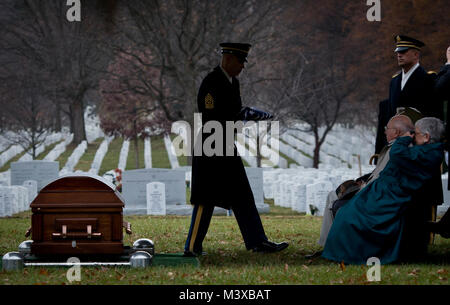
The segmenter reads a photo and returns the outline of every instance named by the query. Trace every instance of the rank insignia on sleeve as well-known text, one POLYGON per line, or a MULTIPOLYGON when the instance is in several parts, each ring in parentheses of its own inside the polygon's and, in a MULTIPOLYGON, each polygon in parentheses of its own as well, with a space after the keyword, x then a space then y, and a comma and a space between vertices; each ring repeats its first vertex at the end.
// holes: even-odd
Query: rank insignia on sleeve
POLYGON ((214 100, 211 94, 209 93, 208 93, 205 98, 205 108, 208 109, 214 109, 214 100))

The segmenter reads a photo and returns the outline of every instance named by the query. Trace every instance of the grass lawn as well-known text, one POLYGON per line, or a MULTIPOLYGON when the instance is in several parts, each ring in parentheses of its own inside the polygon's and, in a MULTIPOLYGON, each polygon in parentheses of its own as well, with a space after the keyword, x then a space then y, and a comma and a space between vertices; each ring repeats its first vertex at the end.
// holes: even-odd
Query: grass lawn
POLYGON ((115 139, 111 141, 108 147, 108 150, 102 162, 98 175, 102 176, 107 171, 116 169, 118 165, 120 153, 121 147, 122 149, 123 139, 121 138, 115 138, 115 139))
MULTIPOLYGON (((319 236, 321 218, 294 213, 290 210, 272 206, 272 213, 261 216, 267 236, 274 241, 289 241, 290 245, 284 252, 269 254, 253 253, 245 249, 240 232, 234 217, 214 216, 204 243, 204 249, 209 255, 200 258, 201 266, 152 267, 142 270, 131 269, 123 267, 82 267, 81 280, 80 284, 161 284, 165 285, 204 284, 222 284, 226 285, 241 284, 327 284, 449 284, 450 260, 450 240, 437 236, 434 245, 430 246, 430 256, 428 261, 411 264, 396 264, 381 266, 381 282, 367 282, 366 277, 368 266, 344 266, 319 258, 309 260, 303 256, 319 249, 316 243, 319 236)), ((190 216, 128 216, 124 218, 133 224, 133 236, 125 235, 124 243, 130 245, 138 238, 149 238, 154 241, 156 253, 178 253, 182 251, 190 222, 190 216)), ((20 271, 0 272, 0 284, 68 284, 66 277, 67 268, 54 268, 33 267, 20 271)), ((25 239, 23 235, 30 224, 30 212, 25 212, 12 217, 0 219, 0 254, 16 250, 19 243, 25 239)))
POLYGON ((62 140, 58 141, 46 147, 44 151, 40 154, 37 156, 35 160, 43 160, 44 158, 55 146, 64 141, 65 140, 62 140))
POLYGON ((97 151, 101 143, 103 142, 104 138, 97 138, 96 140, 91 143, 88 144, 85 153, 83 154, 74 168, 74 171, 79 170, 86 172, 90 170, 91 166, 97 151))
MULTIPOLYGON (((130 170, 142 168, 145 168, 144 153, 144 140, 140 138, 138 140, 138 157, 139 161, 138 163, 138 167, 136 167, 136 152, 134 139, 130 141, 128 156, 125 170, 130 170)), ((119 153, 120 155, 120 150, 119 153)))
POLYGON ((151 139, 151 147, 152 167, 155 168, 171 168, 171 167, 169 159, 167 152, 165 148, 164 139, 164 135, 159 135, 157 136, 152 136, 151 139))
MULTIPOLYGON (((266 254, 253 253, 245 249, 239 229, 234 217, 214 216, 204 243, 204 249, 209 255, 199 258, 201 267, 187 266, 165 267, 155 266, 140 270, 123 267, 82 267, 81 280, 78 284, 161 284, 165 285, 220 284, 224 285, 243 284, 269 285, 278 284, 449 284, 450 260, 450 240, 436 236, 435 243, 429 247, 430 255, 428 261, 406 264, 396 264, 381 266, 381 282, 367 282, 366 276, 369 266, 344 266, 321 258, 305 259, 306 255, 318 250, 317 240, 320 232, 321 217, 307 216, 282 207, 274 206, 272 201, 267 201, 271 206, 271 212, 261 216, 265 231, 269 239, 276 241, 288 241, 291 245, 282 253, 266 254)), ((133 242, 139 238, 149 238, 154 241, 156 253, 181 253, 190 224, 190 216, 125 216, 124 220, 132 222, 133 236, 124 234, 124 243, 131 246, 133 242)), ((51 268, 36 267, 14 272, 0 271, 0 285, 9 284, 69 284, 66 278, 67 268, 51 268)), ((0 218, 0 255, 17 250, 18 245, 25 239, 24 234, 30 225, 31 212, 23 212, 12 217, 0 218)), ((163 137, 152 137, 152 155, 153 167, 170 168, 170 163, 164 146, 163 137)), ((108 170, 116 168, 123 139, 117 138, 111 142, 99 173, 101 175, 108 170)), ((58 160, 62 168, 76 145, 70 145, 58 160)), ((134 145, 130 142, 130 148, 127 169, 134 168, 134 145)), ((139 143, 140 154, 140 167, 144 168, 143 141, 139 143)), ((101 139, 98 139, 92 146, 101 144, 101 139)), ((187 200, 190 196, 190 191, 187 187, 187 200)), ((182 160, 179 165, 185 165, 182 160)))
POLYGON ((67 161, 70 156, 76 148, 79 145, 72 143, 70 143, 70 144, 66 146, 66 149, 56 160, 54 160, 59 162, 59 169, 61 170, 63 168, 67 161))
POLYGON ((12 162, 15 162, 19 160, 26 152, 27 151, 23 151, 12 158, 1 167, 0 168, 0 172, 6 171, 10 169, 10 166, 12 162))

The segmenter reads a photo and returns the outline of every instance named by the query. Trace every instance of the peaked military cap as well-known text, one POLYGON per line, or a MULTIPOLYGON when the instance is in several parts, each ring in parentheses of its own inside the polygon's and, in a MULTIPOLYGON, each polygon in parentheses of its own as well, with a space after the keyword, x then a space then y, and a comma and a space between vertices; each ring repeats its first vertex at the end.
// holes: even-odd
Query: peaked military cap
POLYGON ((405 51, 411 48, 412 48, 416 49, 420 51, 422 47, 426 45, 422 42, 416 39, 403 35, 396 35, 395 38, 396 48, 394 52, 400 52, 405 51))
POLYGON ((248 55, 249 50, 251 46, 250 44, 244 43, 231 43, 227 42, 225 43, 221 43, 220 45, 222 54, 226 53, 235 55, 236 56, 241 60, 247 62, 246 58, 248 55))

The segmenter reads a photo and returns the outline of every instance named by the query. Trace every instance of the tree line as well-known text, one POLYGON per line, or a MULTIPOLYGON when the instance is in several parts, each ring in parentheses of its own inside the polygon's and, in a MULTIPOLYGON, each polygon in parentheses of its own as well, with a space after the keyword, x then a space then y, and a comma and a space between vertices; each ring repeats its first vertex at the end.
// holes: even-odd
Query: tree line
MULTIPOLYGON (((385 97, 389 75, 379 76, 394 67, 389 60, 377 53, 368 61, 367 54, 375 54, 373 43, 386 43, 380 49, 392 48, 392 43, 376 34, 373 28, 378 26, 389 39, 388 29, 408 30, 407 26, 397 28, 388 21, 386 26, 365 21, 367 6, 363 3, 326 0, 319 6, 313 0, 230 0, 226 1, 178 0, 159 1, 155 0, 110 0, 82 1, 81 22, 68 22, 66 18, 66 1, 52 0, 3 0, 0 5, 0 30, 2 37, 0 44, 0 129, 15 131, 23 135, 22 140, 16 140, 28 148, 39 145, 48 130, 60 131, 66 125, 74 135, 74 144, 85 140, 84 111, 88 105, 95 106, 105 132, 135 140, 152 132, 169 131, 171 123, 178 120, 193 121, 198 87, 202 79, 220 60, 218 44, 227 40, 252 43, 249 61, 241 78, 243 100, 246 105, 260 107, 274 114, 284 127, 297 120, 307 122, 316 139, 313 165, 318 166, 320 146, 336 122, 374 122, 377 102, 385 97), (386 62, 379 74, 374 63, 386 62), (364 37, 369 28, 370 36, 364 37)), ((398 6, 406 4, 390 4, 385 10, 394 17, 408 18, 398 6)), ((412 12, 424 9, 416 0, 412 12)), ((417 23, 430 21, 419 15, 417 23)))

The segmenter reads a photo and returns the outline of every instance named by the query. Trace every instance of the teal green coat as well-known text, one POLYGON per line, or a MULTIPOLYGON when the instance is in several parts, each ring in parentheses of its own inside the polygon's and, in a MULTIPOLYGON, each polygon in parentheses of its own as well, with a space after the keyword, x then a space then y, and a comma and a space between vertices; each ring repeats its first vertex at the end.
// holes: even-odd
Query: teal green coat
POLYGON ((441 164, 443 157, 443 145, 439 143, 408 147, 413 140, 409 137, 401 137, 396 140, 390 151, 390 160, 378 178, 364 188, 351 199, 346 205, 339 209, 329 233, 322 257, 339 262, 343 262, 347 264, 366 264, 368 258, 373 257, 379 258, 382 264, 390 263, 398 260, 400 256, 400 245, 403 229, 403 213, 415 192, 427 181, 431 178, 436 169, 441 164))

